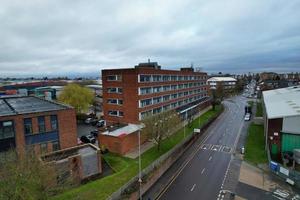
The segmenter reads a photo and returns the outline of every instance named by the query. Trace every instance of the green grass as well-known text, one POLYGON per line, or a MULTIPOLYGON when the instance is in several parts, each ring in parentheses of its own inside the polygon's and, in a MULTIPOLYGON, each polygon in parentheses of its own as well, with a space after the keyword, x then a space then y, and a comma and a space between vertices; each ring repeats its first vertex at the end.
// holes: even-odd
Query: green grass
POLYGON ((257 102, 257 106, 256 117, 262 117, 263 116, 263 112, 262 103, 261 102, 257 102))
POLYGON ((251 101, 248 101, 246 102, 250 105, 249 106, 253 107, 253 103, 255 102, 251 101))
POLYGON ((251 123, 248 129, 248 133, 247 138, 245 149, 245 160, 250 162, 251 163, 255 164, 266 163, 267 161, 267 155, 265 149, 265 144, 264 129, 263 125, 257 125, 253 123, 251 123))
MULTIPOLYGON (((115 173, 109 176, 90 182, 86 184, 70 190, 62 194, 53 197, 53 199, 57 200, 78 199, 76 200, 87 199, 92 199, 103 200, 108 198, 112 193, 118 189, 127 182, 138 173, 138 159, 131 159, 116 155, 116 154, 109 153, 103 156, 104 160, 105 159, 115 172, 115 173)), ((157 145, 151 148, 142 154, 142 167, 143 169, 150 165, 154 161, 162 155, 170 150, 177 144, 183 140, 184 130, 183 128, 178 131, 168 138, 162 141, 160 151, 157 150, 157 145)), ((211 110, 208 111, 192 122, 191 124, 186 126, 186 136, 192 133, 194 128, 198 128, 200 123, 200 127, 204 125, 208 121, 222 111, 222 107, 217 105, 215 111, 211 110)))

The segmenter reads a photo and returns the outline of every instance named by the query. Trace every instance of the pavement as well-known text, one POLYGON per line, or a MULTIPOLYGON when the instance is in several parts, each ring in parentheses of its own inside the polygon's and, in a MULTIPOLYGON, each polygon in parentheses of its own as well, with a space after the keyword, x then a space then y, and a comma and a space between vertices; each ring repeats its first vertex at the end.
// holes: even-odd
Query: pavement
POLYGON ((220 199, 226 177, 229 171, 229 167, 234 157, 231 153, 234 153, 239 140, 239 136, 244 125, 243 115, 244 117, 244 107, 247 100, 238 96, 224 102, 225 110, 217 120, 206 130, 205 135, 197 140, 193 146, 185 152, 183 156, 173 165, 170 168, 144 196, 143 199, 156 199, 170 199, 174 200, 179 199, 220 199), (162 187, 164 190, 160 193, 162 187))

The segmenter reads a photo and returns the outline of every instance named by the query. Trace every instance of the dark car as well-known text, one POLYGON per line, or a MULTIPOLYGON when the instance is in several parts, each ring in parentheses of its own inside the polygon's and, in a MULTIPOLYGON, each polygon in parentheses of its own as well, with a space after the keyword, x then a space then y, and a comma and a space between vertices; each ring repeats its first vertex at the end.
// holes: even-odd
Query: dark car
POLYGON ((98 132, 100 132, 96 129, 92 131, 91 130, 90 135, 91 135, 95 137, 99 136, 98 135, 98 132))
POLYGON ((80 140, 84 143, 90 143, 94 144, 96 141, 95 137, 92 135, 88 135, 86 136, 81 136, 80 140))
POLYGON ((98 126, 96 127, 101 127, 105 126, 106 122, 105 124, 105 120, 99 120, 96 125, 98 126))

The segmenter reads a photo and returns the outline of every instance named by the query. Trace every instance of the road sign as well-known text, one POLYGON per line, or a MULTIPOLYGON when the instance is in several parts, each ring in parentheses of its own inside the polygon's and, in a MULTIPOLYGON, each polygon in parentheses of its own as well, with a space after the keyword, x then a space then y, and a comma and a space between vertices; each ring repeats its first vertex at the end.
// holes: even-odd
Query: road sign
POLYGON ((201 129, 196 129, 195 127, 194 132, 195 133, 200 133, 201 131, 201 129))

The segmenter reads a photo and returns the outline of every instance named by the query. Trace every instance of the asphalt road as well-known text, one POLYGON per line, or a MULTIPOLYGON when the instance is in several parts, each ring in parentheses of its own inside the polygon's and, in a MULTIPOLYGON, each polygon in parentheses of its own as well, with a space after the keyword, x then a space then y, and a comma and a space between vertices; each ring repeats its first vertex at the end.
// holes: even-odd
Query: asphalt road
POLYGON ((207 200, 214 199, 218 199, 220 192, 222 189, 227 173, 229 164, 231 160, 231 152, 233 152, 237 144, 239 135, 244 123, 244 106, 247 99, 238 96, 224 102, 225 110, 220 119, 213 123, 208 130, 207 135, 199 146, 195 155, 177 176, 170 184, 165 187, 165 189, 158 198, 159 199, 167 200, 186 199, 184 200, 203 199, 207 200))

